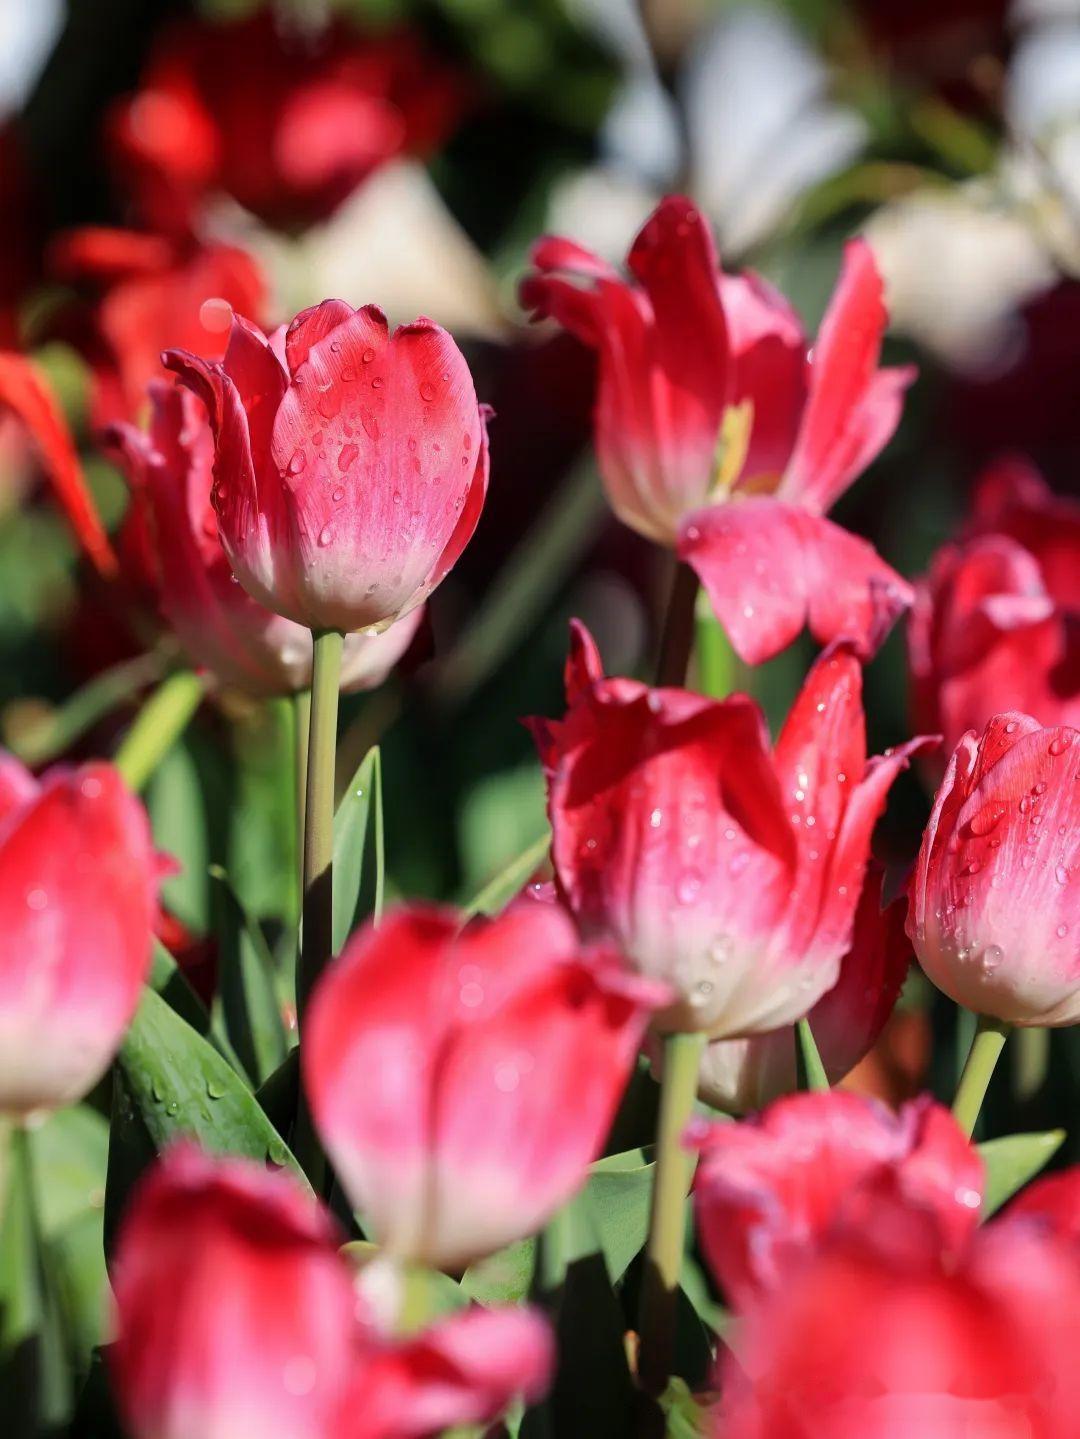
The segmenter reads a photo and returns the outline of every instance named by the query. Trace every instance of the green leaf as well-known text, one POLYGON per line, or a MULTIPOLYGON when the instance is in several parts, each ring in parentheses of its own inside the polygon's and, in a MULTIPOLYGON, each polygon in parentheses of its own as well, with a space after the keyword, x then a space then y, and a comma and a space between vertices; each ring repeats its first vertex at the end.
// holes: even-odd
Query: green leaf
POLYGON ((30 1134, 40 1221, 46 1235, 53 1235, 88 1211, 100 1212, 103 1202, 109 1141, 109 1126, 103 1115, 87 1105, 76 1105, 58 1111, 30 1134))
POLYGON ((207 1150, 250 1157, 288 1168, 307 1188, 307 1182, 297 1162, 240 1077, 204 1038, 188 1025, 152 990, 146 990, 117 1060, 123 1086, 153 1148, 158 1152, 181 1135, 193 1136, 207 1150))
POLYGON ((476 914, 497 915, 521 888, 547 857, 550 844, 550 833, 546 831, 543 835, 533 842, 475 895, 463 908, 464 915, 470 918, 476 914))
POLYGON ((671 1379, 660 1401, 660 1405, 665 1417, 665 1439, 699 1439, 706 1431, 706 1411, 695 1399, 684 1379, 676 1377, 671 1379))
POLYGON ((361 762, 340 803, 334 818, 333 871, 333 914, 332 941, 334 953, 338 953, 357 924, 370 913, 378 920, 382 913, 385 869, 384 831, 380 751, 377 746, 372 748, 361 762))
POLYGON ((977 1148, 986 1166, 986 1188, 981 1217, 986 1220, 1030 1180, 1042 1170, 1062 1145, 1066 1136, 1065 1130, 1057 1130, 1013 1135, 980 1143, 977 1148))
POLYGON ((191 1027, 210 1042, 237 1073, 243 1073, 243 1068, 225 1035, 215 1030, 209 1013, 169 953, 156 939, 153 944, 151 972, 148 981, 149 986, 191 1027))
POLYGON ((251 1082, 258 1086, 281 1065, 289 1050, 282 1017, 275 962, 260 926, 244 908, 224 871, 218 866, 210 866, 210 875, 218 887, 221 917, 218 927, 219 951, 219 987, 225 1031, 251 1082))
POLYGON ((813 1092, 829 1091, 830 1085, 815 1042, 808 1019, 804 1018, 797 1022, 797 1057, 799 1077, 799 1088, 813 1092))
POLYGON ((146 800, 156 845, 179 862, 180 872, 166 879, 162 886, 162 901, 193 931, 202 935, 210 930, 210 912, 207 870, 210 859, 210 822, 198 766, 189 744, 184 742, 174 746, 159 763, 147 787, 146 800))

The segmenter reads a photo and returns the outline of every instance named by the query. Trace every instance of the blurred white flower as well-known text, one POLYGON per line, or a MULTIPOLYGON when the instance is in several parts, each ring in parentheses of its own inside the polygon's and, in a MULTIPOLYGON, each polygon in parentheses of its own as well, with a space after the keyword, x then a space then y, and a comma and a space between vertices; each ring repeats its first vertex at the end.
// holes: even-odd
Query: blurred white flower
POLYGON ((65 8, 62 0, 0 0, 0 118, 20 108, 31 93, 62 30, 65 17, 65 8))

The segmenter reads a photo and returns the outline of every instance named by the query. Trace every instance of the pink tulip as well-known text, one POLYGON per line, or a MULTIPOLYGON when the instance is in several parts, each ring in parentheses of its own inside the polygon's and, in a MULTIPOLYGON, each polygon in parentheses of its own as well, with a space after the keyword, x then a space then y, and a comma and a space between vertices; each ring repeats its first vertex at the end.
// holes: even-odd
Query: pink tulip
POLYGON ((184 351, 168 351, 164 360, 207 405, 215 440, 213 497, 221 540, 237 578, 251 596, 269 609, 313 630, 381 630, 419 606, 451 570, 475 529, 484 500, 488 466, 484 411, 478 405, 467 365, 449 334, 424 318, 389 333, 385 317, 374 305, 358 309, 330 299, 296 317, 285 334, 266 335, 236 315, 223 361, 215 364, 184 351))
POLYGON ((583 951, 566 916, 554 906, 526 903, 459 933, 462 919, 450 910, 405 907, 354 937, 315 987, 306 1024, 301 1070, 317 1128, 346 1192, 388 1251, 452 1270, 535 1231, 579 1187, 598 1154, 635 1060, 650 1009, 667 994, 629 974, 610 950, 583 951))
POLYGON ((919 582, 908 628, 908 647, 918 725, 943 732, 949 754, 968 729, 982 730, 995 713, 1018 710, 1032 715, 1045 725, 1080 723, 1080 504, 1051 494, 1041 477, 1023 460, 1003 460, 985 472, 977 485, 972 516, 960 540, 938 551, 925 578, 919 582))
POLYGON ((5 936, 0 957, 0 1113, 23 1117, 79 1100, 105 1072, 133 1015, 149 968, 158 883, 158 866, 144 809, 110 765, 92 762, 76 770, 53 770, 39 784, 8 754, 0 759, 0 931, 5 936))
POLYGON ((910 1102, 895 1116, 875 1101, 840 1091, 793 1095, 775 1102, 755 1119, 734 1124, 697 1122, 688 1137, 702 1153, 695 1183, 695 1209, 698 1232, 711 1268, 731 1301, 741 1307, 759 1290, 780 1286, 831 1233, 873 1221, 874 1212, 887 1213, 901 1203, 932 1215, 942 1241, 958 1251, 977 1224, 984 1183, 983 1162, 948 1111, 927 1099, 910 1102))
POLYGON ((534 272, 522 283, 522 303, 537 316, 551 316, 600 354, 600 375, 595 424, 598 457, 608 496, 621 519, 644 535, 673 548, 696 570, 737 652, 755 664, 785 648, 806 624, 822 643, 844 636, 865 656, 874 651, 911 597, 910 587, 865 543, 823 516, 890 439, 913 371, 877 367, 886 317, 880 276, 866 242, 850 242, 833 299, 810 354, 801 323, 785 299, 756 276, 722 275, 708 227, 689 200, 668 196, 648 220, 628 254, 629 279, 569 240, 546 237, 533 249, 534 272))
POLYGON ((1067 727, 1043 728, 1030 716, 1008 712, 992 719, 980 737, 969 731, 958 744, 937 795, 912 878, 908 930, 918 959, 929 978, 956 1002, 982 1014, 1019 1026, 1062 1026, 1080 1021, 1080 826, 1077 821, 1080 774, 1080 731, 1067 727))
POLYGON ((835 648, 817 660, 772 752, 758 705, 742 694, 719 703, 676 689, 652 689, 635 681, 604 678, 600 658, 585 629, 575 625, 567 669, 568 714, 564 720, 532 722, 547 776, 553 862, 561 896, 586 937, 603 937, 620 946, 641 973, 670 985, 677 998, 656 1020, 657 1030, 698 1030, 720 1039, 763 1034, 798 1020, 834 985, 851 936, 872 830, 894 778, 924 741, 916 740, 881 758, 867 760, 859 664, 849 648, 835 648))
POLYGON ((252 1433, 267 1439, 416 1439, 438 1428, 493 1419, 518 1392, 533 1397, 546 1385, 553 1355, 545 1323, 525 1309, 461 1313, 408 1340, 396 1341, 378 1333, 356 1287, 331 1217, 289 1177, 244 1160, 212 1158, 184 1143, 168 1152, 137 1190, 122 1224, 113 1269, 118 1335, 111 1353, 114 1389, 133 1439, 232 1439, 252 1433))
MULTIPOLYGON (((864 1058, 879 1037, 892 1012, 911 963, 911 947, 904 930, 906 906, 902 899, 881 910, 882 870, 871 861, 856 910, 850 948, 841 962, 839 980, 810 1010, 807 1017, 829 1081, 836 1085, 864 1058)), ((714 1107, 729 1113, 744 1113, 758 1109, 797 1088, 796 1037, 793 1026, 752 1038, 720 1040, 707 1045, 700 1062, 698 1096, 714 1107)))
MULTIPOLYGON (((209 669, 220 681, 257 695, 290 694, 310 685, 312 665, 311 631, 263 607, 236 584, 219 537, 217 520, 210 500, 215 443, 203 405, 191 394, 161 381, 150 385, 151 421, 147 434, 128 424, 116 424, 108 434, 117 450, 131 491, 134 518, 146 526, 151 571, 163 614, 196 665, 209 669)), ((340 669, 342 690, 363 690, 379 686, 408 647, 424 614, 420 607, 380 635, 347 635, 340 669)))

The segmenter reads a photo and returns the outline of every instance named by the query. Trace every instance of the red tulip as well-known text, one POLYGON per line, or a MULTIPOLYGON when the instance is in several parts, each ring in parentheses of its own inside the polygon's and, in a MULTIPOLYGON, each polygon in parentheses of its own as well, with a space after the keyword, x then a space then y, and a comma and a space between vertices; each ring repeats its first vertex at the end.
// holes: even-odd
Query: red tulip
POLYGON ((798 317, 780 295, 754 275, 732 277, 721 274, 708 227, 688 200, 673 196, 662 201, 628 254, 629 280, 574 243, 548 237, 532 253, 537 272, 522 283, 522 302, 538 316, 552 316, 601 355, 595 443, 612 507, 629 526, 677 551, 697 572, 737 652, 751 664, 767 659, 792 641, 806 622, 820 642, 846 636, 863 655, 872 653, 911 598, 909 587, 864 542, 823 518, 825 513, 886 444, 898 422, 910 370, 877 368, 885 317, 881 281, 869 248, 860 240, 848 245, 838 287, 811 354, 798 317))
MULTIPOLYGON (((307 687, 311 680, 312 644, 311 631, 264 608, 236 584, 218 536, 217 522, 210 499, 215 444, 205 410, 194 396, 161 381, 150 385, 151 425, 147 434, 126 423, 113 427, 109 437, 118 450, 132 494, 134 516, 146 527, 162 612, 195 663, 211 670, 220 680, 255 694, 285 694, 307 687)), ((347 635, 342 656, 342 689, 370 689, 380 684, 407 649, 423 616, 418 608, 381 635, 347 635)))
MULTIPOLYGON (((837 1084, 866 1056, 880 1035, 894 1007, 910 965, 911 947, 904 930, 906 907, 902 899, 881 910, 882 869, 870 861, 856 910, 850 947, 841 962, 839 980, 809 1011, 807 1018, 830 1083, 837 1084)), ((707 1045, 700 1064, 698 1095, 710 1105, 732 1114, 753 1111, 797 1088, 796 1038, 793 1026, 781 1030, 751 1038, 719 1040, 707 1045)))
POLYGON ((192 224, 212 192, 222 190, 272 225, 292 226, 324 219, 378 166, 404 151, 423 155, 436 148, 451 131, 470 101, 464 78, 435 59, 410 32, 362 38, 342 22, 326 25, 316 34, 290 30, 268 9, 225 23, 185 22, 163 32, 146 68, 138 92, 118 105, 109 119, 109 142, 117 169, 128 179, 143 220, 153 228, 178 229, 192 224))
POLYGON ((315 630, 382 628, 419 606, 452 568, 474 531, 485 497, 488 465, 485 414, 476 400, 468 367, 449 334, 425 319, 400 327, 390 336, 384 315, 373 305, 358 310, 333 299, 296 316, 285 336, 266 337, 254 325, 235 316, 224 360, 218 365, 182 351, 169 351, 164 360, 206 403, 215 435, 214 499, 222 541, 238 580, 254 598, 281 615, 315 630))
POLYGON ((726 1439, 960 1439, 1073 1439, 1079 1387, 1076 1380, 1075 1335, 1080 1324, 1080 1267, 1067 1245, 996 1223, 977 1233, 961 1263, 939 1249, 932 1225, 920 1225, 911 1211, 871 1230, 834 1241, 776 1289, 760 1296, 740 1321, 738 1360, 729 1356, 719 1377, 725 1394, 712 1433, 726 1439))
POLYGON ((774 1103, 757 1118, 735 1124, 698 1121, 687 1137, 703 1152, 695 1181, 696 1224, 708 1262, 730 1300, 741 1309, 759 1290, 782 1286, 831 1234, 865 1225, 903 1205, 932 1218, 941 1246, 959 1252, 977 1224, 984 1183, 983 1163, 947 1110, 927 1099, 910 1102, 895 1116, 875 1101, 840 1091, 791 1095, 774 1103))
POLYGON ((241 248, 187 238, 173 242, 159 235, 90 227, 65 234, 53 246, 51 264, 58 277, 84 286, 92 296, 84 308, 75 310, 70 321, 71 338, 86 356, 93 373, 92 417, 96 426, 137 416, 144 405, 148 381, 160 375, 161 348, 173 344, 216 358, 224 352, 232 306, 246 314, 260 315, 266 300, 266 281, 255 259, 241 248))
POLYGON ((1004 460, 986 472, 977 485, 973 516, 960 541, 939 550, 926 577, 918 585, 907 634, 917 722, 943 732, 950 753, 967 729, 982 730, 994 714, 1014 709, 1030 714, 1044 724, 1080 724, 1080 506, 1074 501, 1053 496, 1037 473, 1021 460, 1004 460))
POLYGON ((955 1001, 977 1012, 1017 1025, 1060 1026, 1080 1021, 1080 826, 1077 822, 1080 773, 1080 732, 1064 726, 1044 728, 1027 715, 1008 713, 993 718, 979 738, 971 731, 958 744, 937 795, 912 878, 908 927, 917 958, 930 979, 955 1001))
POLYGON ((461 1314, 410 1340, 395 1342, 379 1335, 363 1305, 331 1217, 289 1177, 237 1159, 213 1159, 187 1144, 169 1151, 138 1189, 121 1228, 112 1272, 119 1334, 111 1352, 114 1385, 120 1407, 134 1439, 230 1439, 249 1434, 286 1439, 411 1439, 447 1425, 494 1418, 516 1392, 543 1389, 551 1363, 550 1342, 544 1323, 525 1310, 461 1314))
POLYGON ((317 1128, 347 1193, 389 1251, 444 1268, 456 1268, 535 1231, 578 1188, 598 1153, 632 1068, 650 1009, 664 995, 628 974, 610 951, 582 951, 566 916, 554 906, 528 903, 460 933, 461 917, 445 909, 405 908, 353 938, 315 988, 306 1022, 301 1071, 317 1128))
POLYGON ((134 1012, 149 968, 159 873, 145 813, 112 767, 96 762, 73 771, 53 770, 39 784, 8 755, 0 766, 0 931, 5 936, 0 961, 0 1112, 21 1117, 79 1100, 104 1073, 134 1012))
POLYGON ((678 998, 656 1021, 659 1031, 693 1029, 722 1039, 766 1033, 801 1018, 834 983, 849 943, 873 828, 891 783, 921 739, 867 762, 859 664, 848 648, 835 648, 817 660, 771 754, 763 717, 755 702, 741 694, 719 703, 681 690, 652 688, 626 679, 605 679, 595 646, 583 627, 575 623, 566 677, 569 712, 564 720, 532 722, 547 774, 553 862, 560 891, 584 935, 607 937, 619 946, 641 972, 670 984, 678 998))

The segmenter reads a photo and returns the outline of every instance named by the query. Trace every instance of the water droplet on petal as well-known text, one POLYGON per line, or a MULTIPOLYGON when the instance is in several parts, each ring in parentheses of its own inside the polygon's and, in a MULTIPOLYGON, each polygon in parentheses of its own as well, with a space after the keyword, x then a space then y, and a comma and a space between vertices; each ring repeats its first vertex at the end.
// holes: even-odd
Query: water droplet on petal
POLYGON ((1071 746, 1073 739, 1073 732, 1066 730, 1054 738, 1050 743, 1048 752, 1052 757, 1057 757, 1064 753, 1071 746))
POLYGON ((322 528, 319 534, 317 543, 321 547, 326 547, 331 543, 332 537, 332 527, 328 522, 322 528))
POLYGON ((291 457, 287 466, 287 473, 291 476, 297 476, 305 469, 307 462, 307 458, 305 454, 302 450, 296 450, 291 457))
POLYGON ((429 382, 426 381, 420 384, 419 391, 421 399, 426 402, 430 402, 434 400, 436 395, 435 387, 429 382))

